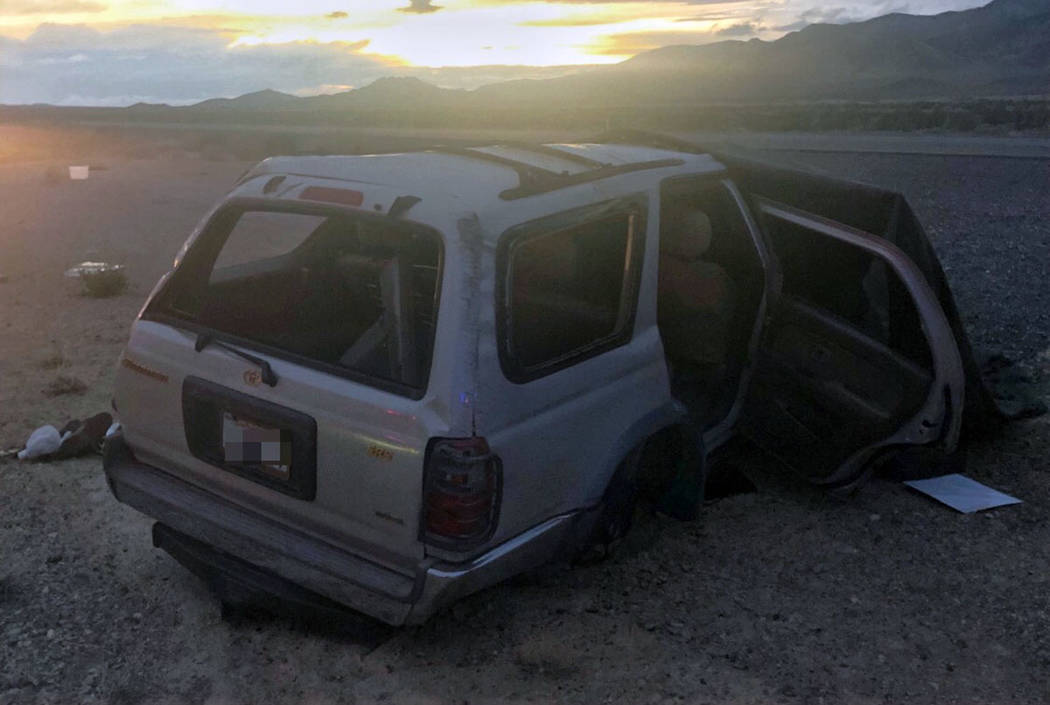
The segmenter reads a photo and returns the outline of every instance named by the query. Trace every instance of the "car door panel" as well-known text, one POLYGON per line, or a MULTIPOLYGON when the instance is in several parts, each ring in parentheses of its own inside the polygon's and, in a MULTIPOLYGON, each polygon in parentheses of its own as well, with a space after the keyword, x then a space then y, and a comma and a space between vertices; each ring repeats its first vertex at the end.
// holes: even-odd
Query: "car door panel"
MULTIPOLYGON (((929 373, 877 342, 854 334, 849 328, 810 306, 797 302, 782 300, 777 319, 768 332, 762 371, 753 380, 752 397, 763 399, 752 416, 764 426, 768 449, 780 456, 796 454, 818 461, 810 467, 839 467, 857 450, 891 435, 900 424, 900 419, 916 413, 924 403, 932 380, 929 373), (844 417, 854 422, 842 424, 844 417)), ((819 470, 813 477, 821 480, 819 470)))
POLYGON ((867 463, 883 449, 901 445, 938 443, 951 450, 957 442, 964 382, 961 359, 946 318, 920 271, 897 247, 872 235, 765 199, 756 199, 759 215, 776 262, 778 283, 748 395, 742 431, 810 480, 826 485, 850 485, 864 476, 867 463))

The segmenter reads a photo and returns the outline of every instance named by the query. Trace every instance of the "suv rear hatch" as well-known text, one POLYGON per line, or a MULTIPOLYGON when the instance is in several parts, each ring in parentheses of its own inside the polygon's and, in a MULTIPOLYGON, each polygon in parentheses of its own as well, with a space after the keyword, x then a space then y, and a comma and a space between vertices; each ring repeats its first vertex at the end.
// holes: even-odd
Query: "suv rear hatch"
POLYGON ((161 285, 135 325, 120 366, 115 400, 128 443, 140 459, 249 509, 408 573, 423 555, 419 526, 424 457, 429 439, 447 431, 447 420, 426 411, 423 399, 430 369, 442 273, 443 245, 438 233, 424 226, 369 213, 298 201, 246 198, 230 200, 212 216, 170 277, 161 285))

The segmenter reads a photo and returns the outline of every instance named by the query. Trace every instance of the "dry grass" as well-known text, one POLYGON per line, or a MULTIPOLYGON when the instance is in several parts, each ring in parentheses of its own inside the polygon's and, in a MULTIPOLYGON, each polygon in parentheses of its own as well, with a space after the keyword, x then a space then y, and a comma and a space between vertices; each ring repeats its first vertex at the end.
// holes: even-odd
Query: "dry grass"
POLYGON ((572 675, 577 669, 578 654, 565 640, 563 636, 546 631, 529 637, 515 649, 514 656, 519 666, 527 672, 558 677, 572 675))
POLYGON ((61 367, 65 364, 65 359, 61 353, 56 353, 39 361, 38 365, 40 369, 47 370, 55 370, 61 367))
POLYGON ((52 397, 68 395, 81 395, 86 392, 88 388, 86 384, 78 378, 70 376, 60 375, 45 387, 43 392, 45 396, 52 397))

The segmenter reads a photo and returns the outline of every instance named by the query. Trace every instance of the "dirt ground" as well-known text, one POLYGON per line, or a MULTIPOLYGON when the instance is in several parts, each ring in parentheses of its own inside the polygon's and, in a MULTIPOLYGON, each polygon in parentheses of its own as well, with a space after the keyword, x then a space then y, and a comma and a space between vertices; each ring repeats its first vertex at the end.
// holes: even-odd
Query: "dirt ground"
MULTIPOLYGON (((742 462, 759 491, 710 502, 696 524, 642 515, 622 551, 613 560, 585 568, 550 567, 473 596, 421 627, 399 630, 375 650, 279 620, 222 621, 218 604, 202 583, 149 543, 149 520, 111 498, 96 458, 35 465, 0 460, 0 703, 525 703, 1038 703, 1050 700, 1050 489, 1048 481, 1049 421, 1045 418, 1018 423, 970 452, 968 475, 1025 500, 1021 505, 969 516, 954 513, 891 481, 876 479, 848 500, 833 500, 754 455, 742 462)), ((0 447, 18 445, 35 426, 107 410, 115 361, 137 309, 203 211, 229 188, 247 164, 194 158, 131 159, 82 155, 98 168, 84 183, 60 178, 65 161, 9 161, 0 166, 0 355, 0 447), (131 275, 131 290, 116 299, 87 299, 62 272, 84 258, 123 262, 131 275)), ((828 171, 904 189, 928 225, 977 341, 1006 349, 1037 372, 1047 370, 1050 302, 1050 162, 987 158, 780 154, 828 171)))

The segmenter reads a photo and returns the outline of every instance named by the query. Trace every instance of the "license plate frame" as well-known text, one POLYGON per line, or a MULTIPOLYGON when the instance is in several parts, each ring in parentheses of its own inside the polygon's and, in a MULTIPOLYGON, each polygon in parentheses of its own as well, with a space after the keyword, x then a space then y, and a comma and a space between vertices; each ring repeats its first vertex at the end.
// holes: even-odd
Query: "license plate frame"
POLYGON ((187 377, 183 385, 182 408, 187 445, 194 456, 212 465, 282 493, 307 501, 316 497, 316 422, 312 417, 292 409, 195 377, 187 377))
POLYGON ((224 409, 221 413, 223 455, 225 463, 256 468, 261 472, 275 479, 286 482, 290 476, 293 441, 292 434, 286 429, 276 428, 259 424, 243 416, 236 415, 224 409))

